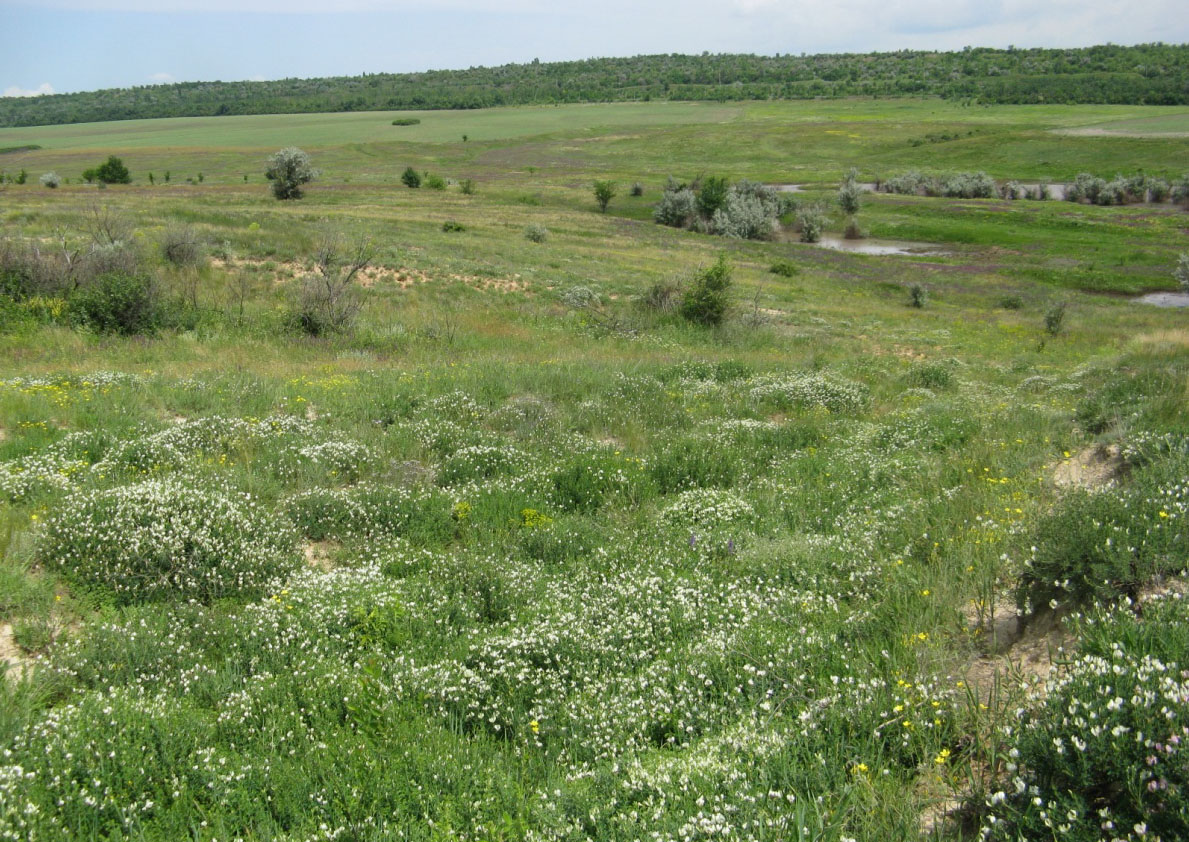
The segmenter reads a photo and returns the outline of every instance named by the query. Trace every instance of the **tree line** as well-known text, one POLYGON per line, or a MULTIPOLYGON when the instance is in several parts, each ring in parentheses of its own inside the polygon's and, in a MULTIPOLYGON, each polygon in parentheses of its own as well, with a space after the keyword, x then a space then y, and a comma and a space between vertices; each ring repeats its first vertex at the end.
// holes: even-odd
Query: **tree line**
POLYGON ((658 55, 546 63, 537 62, 402 74, 382 73, 348 77, 229 82, 191 82, 0 100, 0 128, 145 118, 414 109, 468 109, 512 105, 661 100, 728 101, 858 96, 935 96, 987 104, 1043 103, 1189 104, 1189 45, 1153 44, 1130 46, 1109 45, 1069 49, 968 48, 957 52, 900 51, 884 53, 757 56, 740 54, 658 55))

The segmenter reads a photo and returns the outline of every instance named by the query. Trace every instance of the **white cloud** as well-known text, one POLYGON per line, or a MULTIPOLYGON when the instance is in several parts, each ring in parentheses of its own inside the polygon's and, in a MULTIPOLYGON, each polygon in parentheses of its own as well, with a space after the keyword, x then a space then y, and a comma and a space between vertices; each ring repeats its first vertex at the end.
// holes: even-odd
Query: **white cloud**
POLYGON ((46 81, 34 89, 24 89, 18 86, 11 86, 3 90, 2 97, 31 97, 43 95, 47 95, 55 93, 53 86, 46 81))
POLYGON ((169 83, 175 81, 175 75, 165 72, 159 72, 152 74, 148 77, 149 81, 156 83, 163 84, 169 83))

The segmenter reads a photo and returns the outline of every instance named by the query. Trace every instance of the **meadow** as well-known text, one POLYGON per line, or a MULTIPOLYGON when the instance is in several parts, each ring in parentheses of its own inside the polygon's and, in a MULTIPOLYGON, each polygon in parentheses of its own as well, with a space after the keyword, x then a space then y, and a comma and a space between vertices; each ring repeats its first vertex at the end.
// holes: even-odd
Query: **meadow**
MULTIPOLYGON (((0 627, 0 840, 652 840, 1179 839, 1189 834, 1189 603, 1184 599, 1189 507, 1189 311, 1144 306, 1135 294, 1178 289, 1172 271, 1189 245, 1184 207, 864 194, 857 221, 869 236, 926 245, 926 253, 871 257, 798 242, 791 213, 772 240, 738 240, 653 223, 665 179, 718 175, 802 186, 797 202, 832 202, 848 168, 873 181, 907 171, 985 170, 996 179, 1071 181, 1079 172, 1181 177, 1189 139, 1059 132, 1114 124, 1140 135, 1181 125, 1185 109, 1123 106, 967 106, 931 99, 781 103, 583 105, 482 111, 199 118, 0 130, 1 163, 30 177, 0 191, 0 627), (721 325, 697 325, 675 305, 719 259, 729 266, 731 305, 721 325), (299 200, 275 201, 263 174, 268 155, 295 144, 323 171, 299 200), (154 318, 123 331, 131 288, 84 274, 93 262, 152 282, 154 318), (302 295, 341 281, 345 330, 312 330, 302 295), (115 153, 132 169, 132 185, 84 185, 79 173, 115 153), (30 265, 87 278, 51 294, 29 293, 30 265), (405 168, 444 178, 443 189, 403 187, 405 168), (606 214, 591 194, 596 179, 617 183, 606 214), (51 169, 70 182, 49 190, 37 178, 51 169)), ((846 220, 834 207, 826 233, 840 235, 846 220)))

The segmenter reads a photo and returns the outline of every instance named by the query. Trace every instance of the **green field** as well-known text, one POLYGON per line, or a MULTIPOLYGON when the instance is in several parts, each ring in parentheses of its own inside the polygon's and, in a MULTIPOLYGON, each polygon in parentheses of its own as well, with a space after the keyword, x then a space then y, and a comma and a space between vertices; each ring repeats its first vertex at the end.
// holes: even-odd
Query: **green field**
POLYGON ((1189 560, 1189 312, 1139 304, 1136 293, 1178 290, 1173 268, 1189 249, 1186 209, 1172 202, 1102 206, 1069 202, 863 194, 856 225, 873 239, 914 243, 918 253, 873 257, 800 242, 795 222, 817 201, 828 205, 827 238, 844 234, 837 182, 852 165, 864 178, 983 169, 1001 181, 1135 173, 1180 178, 1189 139, 1054 135, 1054 129, 1181 120, 1145 107, 978 107, 898 100, 739 104, 644 104, 415 113, 420 125, 391 127, 395 113, 185 119, 0 131, 0 147, 43 146, 0 156, 0 167, 28 183, 0 183, 0 673, 0 836, 0 840, 360 840, 888 840, 1177 839, 1189 836, 1189 603, 1183 597, 1189 560), (717 176, 805 186, 769 240, 733 239, 652 222, 666 176, 717 176), (272 199, 263 160, 287 145, 303 146, 323 173, 293 202, 272 199), (724 321, 705 326, 696 292, 720 265, 730 277, 724 321), (78 176, 114 153, 130 167, 134 183, 97 188, 78 176), (618 191, 601 214, 591 191, 595 179, 613 179, 618 191), (70 180, 53 190, 37 182, 50 169, 70 180), (399 181, 408 166, 424 175, 419 190, 399 181))

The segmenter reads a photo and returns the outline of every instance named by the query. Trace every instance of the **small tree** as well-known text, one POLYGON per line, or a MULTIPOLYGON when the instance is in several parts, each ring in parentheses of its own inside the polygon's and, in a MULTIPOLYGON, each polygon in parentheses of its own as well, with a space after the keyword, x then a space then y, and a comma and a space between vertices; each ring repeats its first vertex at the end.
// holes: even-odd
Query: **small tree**
POLYGON ((46 188, 54 189, 58 187, 61 181, 59 176, 54 172, 49 172, 42 175, 39 180, 46 188))
POLYGON ((729 304, 729 291, 732 281, 732 271, 724 253, 720 254, 715 264, 698 273, 690 287, 683 296, 680 311, 683 317, 692 322, 707 326, 717 326, 724 320, 729 304))
POLYGON ((278 151, 267 160, 269 165, 265 174, 267 179, 272 182, 272 191, 277 200, 299 199, 303 194, 301 186, 315 179, 321 173, 312 167, 309 155, 299 148, 288 147, 278 151))
POLYGON ((713 218, 715 212, 724 206, 727 202, 729 190, 729 183, 725 176, 709 176, 702 180, 701 186, 697 194, 698 208, 701 215, 707 219, 713 218))
POLYGON ((858 186, 856 173, 853 169, 841 184, 838 195, 838 201, 841 209, 849 218, 854 216, 860 211, 862 189, 858 186))
POLYGON ((110 155, 107 160, 95 170, 95 177, 102 184, 126 184, 131 183, 131 177, 129 171, 120 158, 110 155))
POLYGON ((404 185, 412 189, 421 187, 421 177, 413 167, 408 166, 402 174, 401 181, 404 185))
POLYGON ((605 180, 596 180, 593 185, 594 195, 599 206, 601 212, 606 213, 609 204, 611 200, 617 193, 616 186, 613 181, 605 180))

